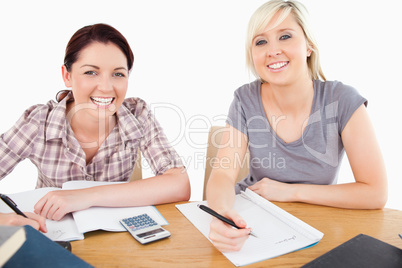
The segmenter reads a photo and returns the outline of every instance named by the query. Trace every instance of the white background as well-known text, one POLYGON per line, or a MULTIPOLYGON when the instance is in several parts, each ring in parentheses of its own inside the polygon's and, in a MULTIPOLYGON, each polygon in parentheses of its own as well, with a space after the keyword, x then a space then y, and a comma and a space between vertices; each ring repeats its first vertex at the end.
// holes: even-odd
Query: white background
MULTIPOLYGON (((192 188, 191 200, 202 200, 207 132, 210 125, 223 125, 235 89, 255 79, 245 68, 244 43, 246 26, 251 15, 265 0, 236 1, 222 0, 186 1, 182 0, 128 1, 0 1, 0 82, 1 98, 0 113, 1 117, 0 134, 9 129, 28 106, 54 99, 55 93, 64 88, 61 76, 61 68, 66 44, 74 32, 85 25, 102 22, 114 26, 127 38, 134 52, 135 61, 129 84, 128 97, 139 96, 155 107, 155 114, 187 166, 192 188)), ((401 33, 402 21, 400 14, 401 1, 343 0, 332 1, 314 0, 303 0, 309 11, 314 32, 319 46, 324 72, 328 80, 339 80, 354 87, 369 100, 368 111, 372 119, 385 160, 389 179, 389 200, 386 207, 402 209, 401 180, 401 122, 400 115, 402 43, 401 33)), ((35 188, 36 168, 27 160, 19 164, 12 173, 0 182, 0 192, 9 193, 35 188)), ((340 183, 354 180, 348 162, 344 161, 340 175, 340 183)))

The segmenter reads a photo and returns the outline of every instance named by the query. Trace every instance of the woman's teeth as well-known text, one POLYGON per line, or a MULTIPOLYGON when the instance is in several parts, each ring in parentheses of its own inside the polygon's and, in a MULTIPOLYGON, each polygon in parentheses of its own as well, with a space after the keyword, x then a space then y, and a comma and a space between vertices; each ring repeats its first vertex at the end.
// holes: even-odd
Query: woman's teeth
POLYGON ((113 97, 111 98, 103 98, 95 97, 91 97, 92 102, 96 104, 97 105, 101 106, 105 106, 109 105, 113 102, 114 98, 113 97))
POLYGON ((278 69, 288 64, 288 62, 279 62, 281 63, 277 63, 270 65, 268 65, 269 68, 274 69, 278 69))

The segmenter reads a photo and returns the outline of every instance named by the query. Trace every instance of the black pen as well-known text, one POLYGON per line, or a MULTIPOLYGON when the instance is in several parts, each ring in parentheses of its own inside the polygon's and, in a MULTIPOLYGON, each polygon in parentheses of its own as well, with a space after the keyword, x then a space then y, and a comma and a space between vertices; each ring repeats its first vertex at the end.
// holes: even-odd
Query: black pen
POLYGON ((23 216, 23 217, 27 218, 27 216, 22 212, 18 209, 16 204, 12 199, 5 195, 4 194, 0 194, 1 199, 15 212, 19 215, 23 216))
MULTIPOLYGON (((198 207, 211 215, 234 227, 238 229, 244 229, 239 227, 233 222, 233 221, 219 214, 210 208, 206 206, 198 204, 198 207)), ((253 237, 259 238, 252 232, 250 232, 250 235, 255 236, 253 237)))

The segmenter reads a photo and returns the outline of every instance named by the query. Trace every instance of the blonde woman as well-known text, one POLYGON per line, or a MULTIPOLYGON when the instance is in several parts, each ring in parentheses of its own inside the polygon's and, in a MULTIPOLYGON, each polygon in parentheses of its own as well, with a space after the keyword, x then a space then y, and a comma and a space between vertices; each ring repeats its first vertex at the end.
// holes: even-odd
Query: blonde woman
MULTIPOLYGON (((211 174, 207 188, 207 203, 216 211, 231 219, 240 227, 247 227, 246 223, 233 208, 235 194, 248 188, 270 201, 302 202, 335 207, 361 209, 379 209, 385 205, 387 198, 387 181, 384 163, 366 108, 368 102, 353 88, 336 81, 326 81, 320 65, 317 45, 313 38, 307 23, 306 10, 303 5, 295 1, 272 0, 259 7, 250 19, 246 44, 248 66, 258 79, 237 89, 229 111, 226 128, 217 157, 221 162, 217 161, 211 174), (355 182, 346 184, 336 184, 338 172, 345 151, 354 174, 355 182), (247 149, 250 153, 249 175, 235 186, 235 181, 247 149)), ((247 228, 241 229, 234 229, 214 218, 211 224, 210 238, 220 251, 233 251, 240 250, 251 230, 247 228)))

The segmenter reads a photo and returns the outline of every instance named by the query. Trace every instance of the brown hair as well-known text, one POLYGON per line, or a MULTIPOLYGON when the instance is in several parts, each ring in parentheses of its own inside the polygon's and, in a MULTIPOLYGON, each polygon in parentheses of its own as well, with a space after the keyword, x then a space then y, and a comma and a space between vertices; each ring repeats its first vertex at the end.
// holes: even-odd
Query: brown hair
POLYGON ((94 42, 98 42, 106 44, 110 42, 118 46, 126 57, 128 70, 130 71, 133 65, 134 60, 134 56, 132 51, 125 37, 121 33, 111 26, 106 24, 96 24, 92 25, 86 26, 77 31, 71 38, 67 45, 65 53, 64 64, 66 67, 67 71, 71 72, 71 67, 73 63, 77 61, 79 56, 80 51, 89 45, 94 42))

